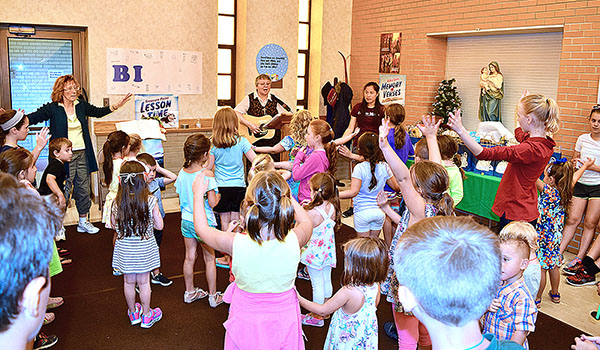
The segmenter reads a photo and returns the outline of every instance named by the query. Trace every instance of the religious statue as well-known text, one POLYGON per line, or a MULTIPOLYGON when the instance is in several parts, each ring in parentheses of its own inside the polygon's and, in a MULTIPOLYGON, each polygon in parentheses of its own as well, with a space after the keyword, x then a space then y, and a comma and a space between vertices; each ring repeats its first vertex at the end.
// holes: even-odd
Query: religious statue
POLYGON ((488 66, 482 68, 480 78, 480 92, 479 117, 480 121, 497 121, 501 122, 501 103, 504 93, 503 76, 500 71, 499 64, 495 61, 491 61, 488 66))

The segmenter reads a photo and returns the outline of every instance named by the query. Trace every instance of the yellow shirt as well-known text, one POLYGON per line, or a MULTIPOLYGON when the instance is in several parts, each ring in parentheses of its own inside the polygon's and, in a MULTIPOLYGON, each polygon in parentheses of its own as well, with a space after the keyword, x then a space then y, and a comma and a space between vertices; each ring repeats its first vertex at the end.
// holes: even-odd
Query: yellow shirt
POLYGON ((285 292, 293 288, 295 282, 298 264, 300 260, 300 249, 298 239, 294 231, 290 230, 283 243, 275 239, 263 241, 261 246, 246 234, 236 234, 233 244, 232 265, 232 271, 235 276, 235 281, 239 288, 247 292, 256 293, 280 293, 285 292))
MULTIPOLYGON (((65 113, 67 113, 68 134, 68 139, 73 143, 72 149, 73 151, 82 150, 86 148, 85 146, 82 129, 81 122, 79 121, 75 112, 75 107, 78 103, 78 101, 74 101, 74 110, 73 114, 69 115, 65 108, 65 113)), ((58 104, 61 105, 64 109, 64 105, 61 103, 58 104)))

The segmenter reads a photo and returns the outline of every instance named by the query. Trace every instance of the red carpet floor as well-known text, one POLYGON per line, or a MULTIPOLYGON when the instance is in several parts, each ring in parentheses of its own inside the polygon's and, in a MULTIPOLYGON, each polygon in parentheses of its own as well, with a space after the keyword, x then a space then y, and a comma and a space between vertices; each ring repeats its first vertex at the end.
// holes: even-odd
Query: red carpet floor
MULTIPOLYGON (((162 307, 164 318, 150 329, 142 329, 138 326, 131 326, 126 314, 127 308, 123 294, 123 278, 112 276, 111 262, 112 252, 112 232, 103 228, 97 236, 77 233, 74 226, 67 228, 68 241, 59 243, 60 247, 68 249, 74 262, 52 280, 52 296, 63 296, 66 304, 55 310, 56 320, 51 324, 42 328, 44 332, 57 335, 60 341, 51 349, 222 349, 225 332, 222 323, 227 319, 228 305, 224 303, 215 309, 209 308, 206 298, 187 305, 183 301, 184 289, 182 271, 184 252, 183 242, 180 232, 180 214, 168 214, 165 220, 165 232, 161 249, 162 272, 175 282, 169 287, 152 285, 152 307, 162 307)), ((574 337, 582 333, 576 329, 540 313, 537 324, 538 329, 529 337, 530 349, 568 349, 574 337)), ((392 320, 391 307, 383 298, 378 307, 378 317, 380 329, 379 349, 394 349, 398 346, 384 334, 382 327, 384 323, 392 320)), ((336 235, 338 247, 338 268, 333 270, 334 289, 338 290, 343 260, 339 247, 353 235, 353 230, 345 225, 336 235)), ((322 349, 328 326, 327 322, 324 328, 303 327, 308 339, 306 349, 322 349)), ((206 289, 203 261, 200 256, 197 261, 195 281, 197 286, 206 289)), ((312 298, 310 281, 297 280, 297 287, 301 294, 308 298, 312 298)), ((218 268, 218 289, 223 292, 228 282, 228 271, 218 268)))

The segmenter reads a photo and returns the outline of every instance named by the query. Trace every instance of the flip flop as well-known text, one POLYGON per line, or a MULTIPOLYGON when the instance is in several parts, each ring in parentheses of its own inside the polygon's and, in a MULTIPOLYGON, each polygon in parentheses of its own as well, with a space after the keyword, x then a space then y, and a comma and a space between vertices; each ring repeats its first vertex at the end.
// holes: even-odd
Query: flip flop
POLYGON ((58 307, 64 304, 64 299, 61 297, 50 297, 48 298, 47 309, 53 309, 58 307))
POLYGON ((61 248, 57 248, 58 252, 60 256, 65 256, 70 254, 70 252, 66 249, 61 248))
POLYGON ((537 308, 539 308, 541 304, 541 300, 537 299, 539 300, 535 300, 535 304, 537 308))
POLYGON ((73 262, 72 259, 68 258, 61 257, 60 260, 61 264, 64 265, 69 265, 73 262))

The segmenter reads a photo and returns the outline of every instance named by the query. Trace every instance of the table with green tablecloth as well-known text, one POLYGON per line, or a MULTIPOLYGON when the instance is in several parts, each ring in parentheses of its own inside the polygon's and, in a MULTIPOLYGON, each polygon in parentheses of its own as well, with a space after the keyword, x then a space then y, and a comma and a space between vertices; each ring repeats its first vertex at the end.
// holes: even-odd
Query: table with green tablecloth
MULTIPOLYGON (((491 210, 501 178, 494 176, 484 175, 472 172, 464 172, 467 178, 463 181, 464 195, 462 200, 456 208, 458 209, 490 220, 499 221, 499 217, 491 210)), ((414 161, 409 159, 407 165, 410 167, 414 161)))

